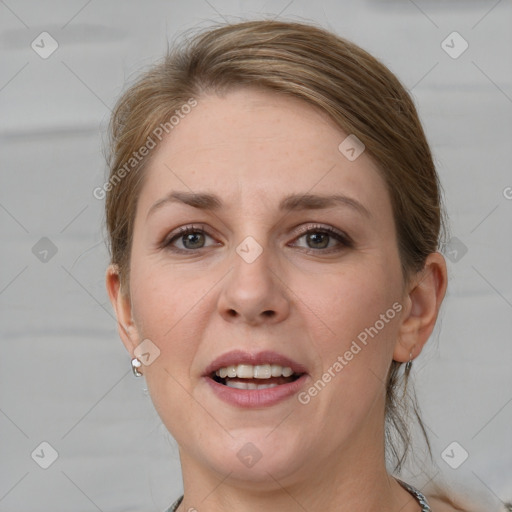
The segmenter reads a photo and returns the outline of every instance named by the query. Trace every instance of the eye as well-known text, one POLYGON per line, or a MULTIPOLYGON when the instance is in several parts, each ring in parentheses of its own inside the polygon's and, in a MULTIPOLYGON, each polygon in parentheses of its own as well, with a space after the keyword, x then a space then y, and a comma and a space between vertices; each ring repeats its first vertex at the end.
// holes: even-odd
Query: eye
POLYGON ((187 226, 178 229, 175 233, 171 234, 170 238, 166 238, 162 244, 163 247, 176 252, 190 252, 207 247, 205 244, 206 239, 209 238, 213 240, 205 231, 203 227, 193 226, 187 226))
MULTIPOLYGON (((301 235, 294 240, 299 241, 304 238, 306 245, 304 246, 295 242, 292 246, 302 247, 307 252, 320 252, 327 253, 339 251, 345 248, 354 246, 351 239, 346 235, 329 226, 315 225, 309 225, 299 229, 301 235)), ((203 226, 195 226, 191 225, 180 228, 166 238, 161 245, 164 248, 177 253, 192 253, 216 244, 205 245, 207 239, 214 240, 205 230, 203 226)))
POLYGON ((338 231, 331 227, 327 226, 316 225, 312 226, 311 225, 301 229, 302 233, 296 240, 305 239, 306 246, 302 245, 303 248, 315 251, 330 252, 342 250, 343 248, 350 247, 353 245, 349 237, 343 233, 338 231))

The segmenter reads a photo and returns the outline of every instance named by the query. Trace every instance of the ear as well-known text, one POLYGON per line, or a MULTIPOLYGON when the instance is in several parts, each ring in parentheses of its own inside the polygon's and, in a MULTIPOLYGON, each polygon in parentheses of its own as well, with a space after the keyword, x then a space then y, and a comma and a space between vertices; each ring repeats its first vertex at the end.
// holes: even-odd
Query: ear
POLYGON ((129 295, 122 290, 119 272, 117 265, 109 265, 106 274, 106 286, 109 297, 116 314, 117 320, 118 331, 121 339, 128 352, 133 356, 133 352, 139 341, 139 334, 135 325, 132 314, 131 303, 129 295))
POLYGON ((394 349, 393 359, 402 362, 406 362, 418 356, 433 330, 436 322, 441 304, 444 298, 447 286, 447 271, 445 259, 441 253, 435 252, 427 257, 424 268, 412 279, 404 299, 404 309, 402 315, 399 336, 394 349))

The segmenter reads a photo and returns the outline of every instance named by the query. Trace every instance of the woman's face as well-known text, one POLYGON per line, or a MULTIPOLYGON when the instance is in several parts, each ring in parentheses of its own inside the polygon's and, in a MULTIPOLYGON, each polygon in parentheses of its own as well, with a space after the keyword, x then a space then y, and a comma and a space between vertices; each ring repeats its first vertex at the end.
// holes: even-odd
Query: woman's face
POLYGON ((402 314, 403 284, 391 203, 384 182, 369 156, 348 141, 339 147, 349 134, 341 132, 327 117, 300 100, 243 87, 221 97, 214 95, 198 98, 198 105, 176 125, 152 156, 138 201, 131 254, 129 302, 132 317, 131 350, 144 340, 142 368, 153 403, 166 427, 177 440, 184 464, 206 467, 223 475, 232 473, 242 480, 292 479, 305 472, 329 470, 326 461, 365 454, 381 457, 386 377, 397 342, 402 314), (189 227, 188 235, 179 231, 189 227))

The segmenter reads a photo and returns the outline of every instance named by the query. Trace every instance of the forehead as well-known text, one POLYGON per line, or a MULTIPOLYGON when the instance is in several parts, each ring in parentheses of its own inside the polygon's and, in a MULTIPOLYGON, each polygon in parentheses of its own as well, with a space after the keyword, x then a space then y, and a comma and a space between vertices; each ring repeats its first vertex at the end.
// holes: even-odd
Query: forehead
POLYGON ((260 209, 277 205, 284 196, 292 194, 327 194, 340 193, 353 196, 370 209, 391 209, 385 184, 373 160, 364 151, 354 162, 348 159, 339 151, 339 146, 348 135, 339 128, 329 116, 300 99, 251 88, 241 88, 221 96, 209 95, 198 98, 198 103, 154 150, 139 201, 141 213, 147 212, 154 202, 172 190, 195 192, 212 192, 220 196, 227 207, 232 206, 239 213, 255 214, 260 209))

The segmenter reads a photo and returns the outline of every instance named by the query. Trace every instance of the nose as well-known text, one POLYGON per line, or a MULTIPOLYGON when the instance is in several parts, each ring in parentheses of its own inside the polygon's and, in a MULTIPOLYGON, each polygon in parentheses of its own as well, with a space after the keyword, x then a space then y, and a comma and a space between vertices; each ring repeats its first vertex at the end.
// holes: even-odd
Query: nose
POLYGON ((285 283, 281 280, 277 271, 271 268, 270 263, 269 250, 265 249, 256 260, 249 263, 236 253, 233 257, 233 267, 224 281, 218 302, 218 312, 226 321, 231 322, 245 323, 254 326, 264 324, 273 324, 281 322, 289 316, 290 304, 285 283))

